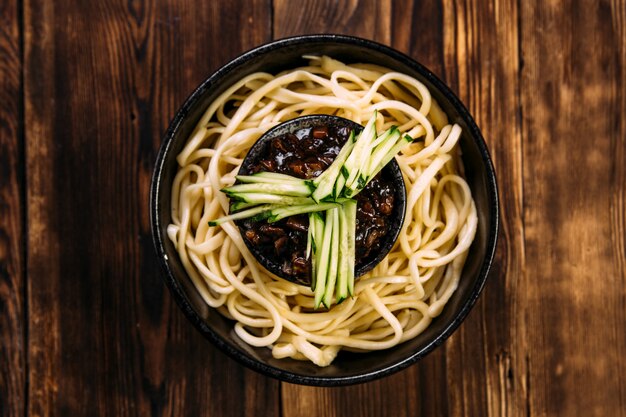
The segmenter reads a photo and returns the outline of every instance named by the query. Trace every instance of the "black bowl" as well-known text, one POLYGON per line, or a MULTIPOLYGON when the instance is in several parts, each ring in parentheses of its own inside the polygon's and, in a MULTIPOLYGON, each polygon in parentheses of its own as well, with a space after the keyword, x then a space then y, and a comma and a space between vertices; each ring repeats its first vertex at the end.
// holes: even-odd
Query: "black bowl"
POLYGON ((151 191, 151 220, 154 244, 165 274, 164 278, 178 304, 189 319, 204 336, 229 355, 249 367, 266 375, 294 383, 325 386, 347 385, 372 380, 406 368, 443 343, 462 322, 479 296, 486 280, 495 252, 498 229, 499 208, 495 173, 485 142, 471 115, 451 90, 430 71, 407 56, 391 48, 368 40, 338 35, 308 35, 279 40, 256 48, 239 56, 218 70, 199 86, 184 103, 172 121, 164 137, 153 175, 151 191), (253 72, 264 71, 273 73, 307 64, 302 56, 308 54, 326 54, 347 62, 366 62, 381 65, 413 76, 426 85, 452 122, 459 124, 463 130, 460 142, 467 180, 473 194, 478 214, 478 226, 475 239, 470 249, 458 288, 442 312, 427 329, 415 338, 390 349, 366 353, 341 352, 331 366, 320 368, 310 363, 287 359, 274 359, 269 349, 249 347, 233 333, 233 323, 205 304, 186 273, 166 232, 170 219, 170 199, 171 187, 177 168, 176 157, 208 105, 220 94, 236 81, 253 72))
MULTIPOLYGON (((389 231, 381 238, 379 250, 370 252, 369 256, 357 260, 355 267, 355 277, 359 277, 372 269, 381 262, 393 247, 402 227, 406 209, 406 189, 401 170, 394 158, 380 173, 381 178, 392 184, 394 188, 394 207, 390 216, 392 220, 389 226, 389 231)), ((331 124, 340 127, 345 127, 358 134, 364 127, 348 119, 336 116, 320 114, 316 114, 294 118, 282 123, 265 132, 250 149, 243 161, 238 175, 248 175, 252 173, 252 168, 265 153, 274 138, 303 129, 324 126, 331 124)), ((243 241, 261 265, 276 276, 298 284, 309 285, 311 282, 299 282, 296 277, 284 274, 281 263, 275 257, 267 256, 260 247, 244 237, 243 241)), ((241 231, 244 221, 235 221, 241 231)))

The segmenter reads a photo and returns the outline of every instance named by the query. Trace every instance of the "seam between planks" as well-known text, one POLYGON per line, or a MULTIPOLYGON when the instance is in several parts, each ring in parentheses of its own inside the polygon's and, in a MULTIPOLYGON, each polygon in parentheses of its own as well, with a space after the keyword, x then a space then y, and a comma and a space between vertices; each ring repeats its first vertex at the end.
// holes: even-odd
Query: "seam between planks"
POLYGON ((23 310, 22 314, 23 328, 22 338, 23 342, 24 384, 23 412, 25 417, 29 415, 30 380, 29 347, 29 320, 28 275, 28 210, 27 189, 28 183, 27 179, 26 148, 25 113, 25 52, 24 28, 25 24, 24 0, 18 0, 17 4, 19 61, 20 65, 19 84, 18 113, 18 128, 19 132, 18 157, 22 168, 19 174, 21 185, 20 191, 21 209, 21 223, 22 243, 21 247, 22 261, 22 291, 21 295, 23 302, 23 310))
MULTIPOLYGON (((523 35, 522 0, 516 0, 517 14, 517 25, 518 67, 516 97, 518 112, 516 122, 518 126, 520 137, 520 182, 519 186, 521 205, 520 209, 521 235, 520 255, 521 273, 522 279, 526 281, 526 254, 525 217, 524 213, 526 192, 524 192, 524 139, 525 137, 523 117, 524 113, 521 90, 523 85, 522 73, 524 68, 523 47, 523 35)), ((524 404, 526 413, 526 417, 532 417, 531 382, 531 371, 530 373, 531 361, 530 354, 526 352, 524 360, 525 368, 523 385, 524 393, 524 404)), ((523 326, 515 326, 527 333, 527 318, 525 313, 517 316, 524 321, 523 326)), ((526 339, 525 333, 522 338, 526 339)))

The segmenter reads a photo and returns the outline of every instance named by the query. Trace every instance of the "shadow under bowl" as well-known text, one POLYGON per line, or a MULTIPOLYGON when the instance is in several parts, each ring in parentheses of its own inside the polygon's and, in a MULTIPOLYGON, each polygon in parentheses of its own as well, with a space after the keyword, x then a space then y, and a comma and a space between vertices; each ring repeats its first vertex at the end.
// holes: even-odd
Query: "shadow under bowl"
POLYGON ((173 297, 189 320, 207 339, 234 359, 263 374, 293 383, 323 386, 339 386, 374 380, 398 371, 416 362, 445 341, 463 321, 478 298, 485 283, 496 249, 499 210, 496 177, 486 144, 470 113, 450 89, 429 70, 411 58, 391 48, 369 40, 341 35, 307 35, 278 40, 258 47, 239 56, 219 69, 201 84, 188 98, 175 115, 164 137, 153 173, 150 198, 151 224, 155 249, 164 272, 164 279, 173 297), (383 66, 416 78, 426 86, 452 123, 457 123, 463 131, 459 144, 465 169, 465 176, 472 193, 478 213, 478 227, 457 288, 440 315, 421 333, 414 338, 389 349, 364 353, 342 351, 330 366, 320 368, 311 363, 289 359, 275 359, 268 348, 254 348, 242 342, 233 330, 233 322, 206 305, 184 268, 174 245, 167 236, 167 227, 171 222, 171 189, 178 167, 176 157, 208 106, 229 87, 247 75, 260 71, 274 74, 308 64, 303 55, 329 55, 346 63, 368 63, 383 66))
MULTIPOLYGON (((376 251, 372 251, 365 257, 356 260, 355 271, 355 278, 367 273, 383 260, 394 246, 403 224, 406 208, 406 189, 401 170, 394 158, 380 173, 380 178, 388 182, 393 186, 394 194, 394 203, 392 211, 388 218, 390 219, 388 232, 381 238, 376 251)), ((253 167, 266 155, 273 139, 288 134, 293 134, 300 130, 324 126, 335 126, 339 128, 345 127, 358 134, 364 127, 348 119, 331 115, 315 114, 295 118, 275 126, 262 135, 249 150, 241 165, 238 175, 250 175, 253 171, 253 167)), ((292 275, 288 275, 283 272, 283 262, 276 255, 272 256, 267 254, 260 246, 253 243, 243 235, 243 221, 235 221, 242 233, 242 239, 250 251, 263 267, 276 276, 298 284, 309 285, 311 282, 302 282, 292 275)))

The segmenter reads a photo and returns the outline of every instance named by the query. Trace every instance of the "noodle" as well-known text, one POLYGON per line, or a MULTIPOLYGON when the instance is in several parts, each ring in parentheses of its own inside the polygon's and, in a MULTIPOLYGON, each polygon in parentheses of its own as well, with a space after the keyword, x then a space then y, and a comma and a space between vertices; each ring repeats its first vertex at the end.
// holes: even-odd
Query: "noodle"
POLYGON ((477 228, 476 208, 468 186, 462 176, 463 168, 457 143, 461 135, 461 127, 448 124, 447 117, 422 83, 411 77, 379 66, 362 64, 347 65, 328 57, 308 56, 310 65, 275 75, 256 73, 247 76, 228 89, 210 105, 177 158, 179 169, 172 186, 172 222, 166 231, 178 250, 181 262, 206 303, 235 321, 234 330, 243 341, 253 346, 270 348, 274 357, 308 360, 320 366, 329 366, 341 349, 360 351, 386 349, 417 336, 439 315, 457 287, 465 260, 477 228), (231 221, 214 228, 207 223, 228 213, 229 199, 218 190, 233 184, 240 165, 248 150, 264 132, 282 122, 307 114, 333 114, 363 124, 378 110, 377 130, 382 131, 394 124, 417 140, 396 157, 407 187, 406 216, 397 243, 384 260, 356 281, 354 296, 328 310, 313 310, 313 294, 310 289, 275 277, 260 267, 246 247, 236 226, 231 221))

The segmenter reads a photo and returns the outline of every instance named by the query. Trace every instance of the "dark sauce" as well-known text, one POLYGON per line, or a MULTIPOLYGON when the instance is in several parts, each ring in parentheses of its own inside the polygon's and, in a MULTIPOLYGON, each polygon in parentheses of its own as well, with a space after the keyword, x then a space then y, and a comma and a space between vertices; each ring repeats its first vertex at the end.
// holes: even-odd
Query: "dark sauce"
MULTIPOLYGON (((248 173, 267 172, 277 172, 305 179, 316 178, 331 164, 350 135, 350 129, 331 125, 303 129, 273 138, 259 154, 255 161, 245 168, 248 173)), ((264 257, 279 265, 283 274, 304 285, 310 285, 310 261, 305 258, 308 227, 308 215, 304 214, 290 217, 274 223, 269 224, 265 221, 242 220, 237 222, 242 232, 243 237, 259 250, 264 257)), ((380 249, 383 238, 389 231, 394 204, 394 188, 392 182, 385 179, 379 174, 357 195, 356 254, 356 268, 371 255, 375 256, 380 249)))

